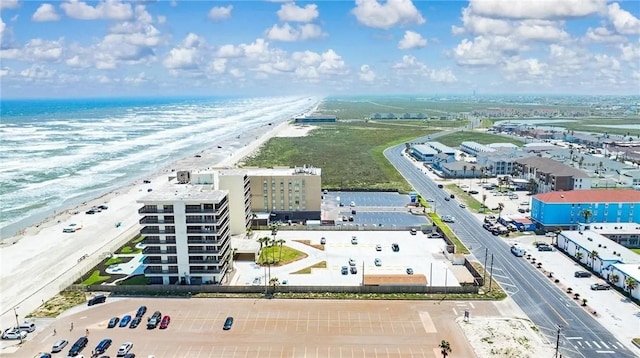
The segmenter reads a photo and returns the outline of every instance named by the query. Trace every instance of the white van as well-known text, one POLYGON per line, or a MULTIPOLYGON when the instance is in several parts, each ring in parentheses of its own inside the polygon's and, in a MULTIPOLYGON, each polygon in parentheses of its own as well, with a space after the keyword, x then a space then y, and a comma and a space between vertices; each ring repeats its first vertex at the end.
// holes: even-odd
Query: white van
POLYGON ((18 327, 19 330, 31 333, 31 332, 35 331, 36 327, 36 325, 32 322, 28 322, 24 321, 26 322, 21 323, 18 327))

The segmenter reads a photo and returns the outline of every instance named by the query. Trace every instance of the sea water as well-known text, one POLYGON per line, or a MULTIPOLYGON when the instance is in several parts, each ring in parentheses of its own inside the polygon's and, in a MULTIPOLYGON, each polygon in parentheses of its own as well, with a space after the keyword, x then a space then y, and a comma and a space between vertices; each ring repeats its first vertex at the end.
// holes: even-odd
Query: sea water
POLYGON ((0 100, 0 221, 1 239, 13 235, 19 230, 42 220, 58 211, 67 209, 116 189, 161 169, 174 161, 238 136, 249 130, 297 116, 317 106, 320 98, 298 97, 269 98, 109 99, 55 100, 0 100))

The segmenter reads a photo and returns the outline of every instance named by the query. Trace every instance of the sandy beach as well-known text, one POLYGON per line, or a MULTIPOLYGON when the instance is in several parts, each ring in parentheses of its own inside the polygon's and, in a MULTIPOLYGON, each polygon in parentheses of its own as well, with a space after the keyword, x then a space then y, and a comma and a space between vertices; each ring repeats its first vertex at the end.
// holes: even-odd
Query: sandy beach
POLYGON ((152 190, 165 185, 173 171, 185 169, 191 170, 218 167, 232 167, 243 158, 259 149, 264 143, 274 136, 297 132, 297 127, 286 121, 271 123, 244 133, 240 136, 223 140, 217 145, 192 156, 171 163, 159 172, 149 175, 147 184, 140 180, 76 207, 62 211, 39 223, 23 230, 16 236, 5 238, 0 244, 0 327, 7 327, 15 323, 14 308, 21 320, 44 302, 72 283, 109 254, 125 243, 139 231, 138 200, 152 190), (84 214, 88 209, 99 205, 105 205, 109 208, 93 215, 84 214), (63 229, 73 223, 82 228, 74 233, 63 233, 63 229))

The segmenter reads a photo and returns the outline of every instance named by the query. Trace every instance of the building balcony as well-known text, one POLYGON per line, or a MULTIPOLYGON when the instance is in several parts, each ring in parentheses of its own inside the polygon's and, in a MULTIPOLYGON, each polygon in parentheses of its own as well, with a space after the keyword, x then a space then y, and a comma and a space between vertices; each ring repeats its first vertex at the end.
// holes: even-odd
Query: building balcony
POLYGON ((189 264, 191 265, 198 264, 215 265, 219 265, 223 263, 225 261, 220 260, 210 259, 199 259, 189 257, 189 264))
POLYGON ((191 239, 187 238, 187 244, 190 245, 203 245, 201 244, 215 245, 219 244, 223 241, 216 239, 204 239, 200 238, 196 239, 196 238, 191 239))
POLYGON ((139 220, 139 223, 143 225, 148 224, 175 224, 175 220, 173 218, 169 219, 160 219, 156 216, 145 216, 139 220))
POLYGON ((218 220, 217 220, 213 218, 208 218, 204 216, 187 216, 186 219, 186 223, 188 224, 199 223, 214 224, 214 225, 218 224, 218 220))
POLYGON ((141 229, 140 233, 146 235, 150 235, 169 234, 175 234, 175 228, 171 227, 171 228, 162 229, 151 227, 145 227, 141 229))
POLYGON ((177 257, 168 257, 167 259, 163 259, 159 256, 148 256, 143 260, 143 264, 148 265, 162 265, 173 264, 177 264, 177 257))
POLYGON ((220 251, 219 249, 204 249, 192 247, 190 247, 188 251, 188 254, 200 254, 213 255, 217 255, 221 252, 220 251))
POLYGON ((214 235, 218 235, 220 232, 218 230, 207 228, 200 228, 188 227, 187 230, 187 234, 201 234, 214 235))
POLYGON ((175 247, 171 247, 167 249, 163 250, 156 247, 150 246, 152 247, 146 247, 143 251, 142 253, 146 255, 173 255, 177 254, 176 249, 175 247))
POLYGON ((223 270, 221 269, 190 269, 190 274, 218 274, 223 273, 223 270))
POLYGON ((175 245, 177 240, 173 239, 161 239, 156 237, 154 238, 150 238, 146 237, 148 238, 143 239, 142 243, 145 245, 175 245))
POLYGON ((154 214, 173 213, 174 213, 174 210, 172 209, 156 208, 148 206, 141 207, 138 211, 139 214, 147 214, 145 213, 154 214))
POLYGON ((155 267, 149 267, 145 268, 144 273, 146 275, 163 275, 174 274, 178 274, 178 268, 176 267, 172 267, 168 269, 164 269, 155 267))

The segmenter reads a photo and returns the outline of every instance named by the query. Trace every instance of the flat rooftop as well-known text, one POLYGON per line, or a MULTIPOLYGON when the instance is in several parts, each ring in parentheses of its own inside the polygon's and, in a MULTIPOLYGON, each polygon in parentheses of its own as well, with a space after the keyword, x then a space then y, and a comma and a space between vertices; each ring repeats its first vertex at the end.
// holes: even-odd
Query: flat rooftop
POLYGON ((438 151, 437 151, 428 145, 420 144, 418 145, 416 145, 412 146, 412 149, 416 150, 420 153, 424 155, 434 155, 438 154, 438 151))
POLYGON ((562 231, 560 235, 565 237, 588 252, 596 251, 602 260, 614 261, 616 260, 623 263, 635 263, 636 265, 640 264, 640 256, 629 249, 615 242, 596 232, 588 230, 582 231, 562 231), (614 256, 613 252, 617 253, 614 256))
POLYGON ((636 223, 589 223, 589 230, 604 235, 629 234, 640 234, 640 224, 636 223))
POLYGON ((321 168, 310 167, 282 168, 256 168, 246 167, 248 168, 243 168, 249 176, 301 176, 305 175, 312 176, 321 176, 321 168))
POLYGON ((215 190, 213 185, 196 185, 171 183, 155 190, 137 201, 138 203, 161 202, 173 201, 210 202, 216 203, 221 201, 229 192, 225 190, 215 190))

